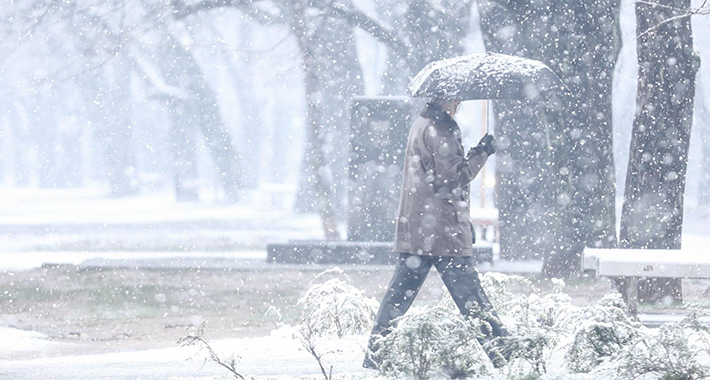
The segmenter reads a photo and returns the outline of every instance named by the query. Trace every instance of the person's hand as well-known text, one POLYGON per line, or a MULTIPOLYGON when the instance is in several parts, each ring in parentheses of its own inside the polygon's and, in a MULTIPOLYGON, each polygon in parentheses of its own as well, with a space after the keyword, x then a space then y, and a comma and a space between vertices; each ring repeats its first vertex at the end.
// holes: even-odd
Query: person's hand
POLYGON ((494 136, 492 135, 486 134, 479 142, 476 148, 480 149, 485 152, 486 152, 488 156, 489 156, 493 155, 496 151, 495 142, 494 136))

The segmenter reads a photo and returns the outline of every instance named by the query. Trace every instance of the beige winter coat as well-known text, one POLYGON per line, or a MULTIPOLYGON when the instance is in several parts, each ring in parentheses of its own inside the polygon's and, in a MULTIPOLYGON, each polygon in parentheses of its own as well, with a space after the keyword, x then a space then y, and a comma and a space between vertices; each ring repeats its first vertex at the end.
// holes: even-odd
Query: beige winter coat
POLYGON ((399 207, 396 224, 394 252, 433 256, 470 256, 472 252, 472 241, 469 194, 469 185, 487 161, 488 155, 480 149, 472 149, 466 158, 461 141, 461 132, 455 121, 438 105, 428 104, 411 127, 408 139, 399 207))

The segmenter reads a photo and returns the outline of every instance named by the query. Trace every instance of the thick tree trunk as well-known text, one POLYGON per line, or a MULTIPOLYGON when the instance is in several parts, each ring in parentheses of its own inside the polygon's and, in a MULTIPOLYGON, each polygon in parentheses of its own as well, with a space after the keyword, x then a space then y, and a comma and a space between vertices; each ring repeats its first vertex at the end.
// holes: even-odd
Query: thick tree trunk
POLYGON ((76 108, 76 104, 82 101, 81 93, 75 83, 62 83, 58 88, 58 94, 64 101, 60 109, 56 115, 58 126, 56 145, 56 158, 58 162, 56 165, 57 175, 57 186, 68 188, 76 187, 81 185, 83 178, 82 171, 83 151, 80 149, 82 140, 82 127, 80 122, 82 115, 81 111, 76 108))
POLYGON ((21 142, 16 135, 19 123, 16 107, 15 105, 10 105, 2 109, 3 116, 0 119, 0 184, 7 185, 13 185, 17 183, 16 163, 16 152, 21 142))
POLYGON ((224 122, 215 94, 206 81, 199 65, 192 52, 186 49, 175 37, 167 36, 166 57, 160 62, 167 84, 185 90, 187 94, 187 99, 173 99, 169 108, 173 127, 178 136, 172 136, 175 143, 174 157, 179 160, 174 167, 177 195, 186 197, 186 201, 197 195, 194 189, 179 188, 187 181, 196 177, 194 131, 199 130, 204 137, 217 169, 217 180, 222 186, 226 203, 234 203, 240 199, 242 190, 242 180, 239 156, 233 144, 230 132, 224 122))
POLYGON ((286 183, 291 173, 289 156, 283 152, 284 147, 292 146, 291 135, 293 131, 293 120, 298 117, 293 109, 289 110, 279 111, 280 105, 293 100, 289 95, 292 90, 284 91, 272 91, 273 106, 269 109, 273 109, 273 131, 272 138, 270 142, 271 163, 271 167, 269 171, 270 181, 276 183, 286 183))
MULTIPOLYGON (((677 18, 671 22, 667 20, 689 10, 691 0, 673 0, 658 6, 640 2, 636 3, 638 71, 637 110, 634 121, 621 222, 620 243, 621 248, 652 249, 680 249, 683 218, 683 201, 695 88, 695 79, 700 60, 693 51, 693 42, 690 16, 677 18)), ((669 281, 649 281, 640 287, 639 296, 640 301, 654 301, 671 297, 675 300, 682 300, 680 278, 669 281)))
POLYGON ((200 130, 205 139, 211 154, 216 165, 218 180, 222 186, 224 193, 224 201, 228 203, 235 203, 242 197, 242 177, 240 173, 240 164, 239 155, 234 146, 230 132, 225 125, 217 105, 217 100, 214 94, 210 92, 209 97, 198 103, 195 111, 198 115, 206 109, 211 109, 213 113, 202 114, 201 120, 198 121, 200 130))
MULTIPOLYGON (((495 131, 499 149, 496 155, 496 196, 499 212, 501 257, 507 259, 541 259, 553 249, 555 229, 551 223, 554 212, 554 199, 552 195, 549 165, 551 161, 551 140, 546 127, 539 119, 539 104, 514 100, 501 100, 494 103, 495 131)), ((479 13, 486 51, 529 57, 532 51, 527 50, 526 20, 520 4, 483 0, 479 4, 479 13)))
POLYGON ((107 81, 112 91, 105 93, 99 89, 98 93, 100 118, 99 135, 103 150, 103 161, 108 179, 110 196, 119 197, 133 195, 138 191, 136 180, 135 151, 133 144, 133 134, 130 116, 131 94, 130 78, 131 68, 129 63, 123 59, 117 59, 107 70, 107 81))
POLYGON ((565 107, 560 113, 550 113, 558 138, 554 143, 556 156, 554 161, 558 174, 556 178, 557 234, 555 251, 546 258, 543 270, 546 275, 566 277, 579 270, 583 247, 610 248, 617 246, 615 214, 615 200, 616 192, 614 172, 612 112, 612 86, 614 69, 621 46, 619 20, 620 5, 618 0, 574 2, 553 1, 550 17, 555 28, 546 36, 549 42, 545 58, 566 84, 569 91, 563 99, 565 107))
POLYGON ((76 96, 76 88, 70 83, 46 84, 30 98, 30 111, 28 115, 30 136, 33 152, 38 159, 36 171, 38 185, 42 188, 64 188, 76 185, 78 181, 80 164, 80 151, 76 148, 80 130, 76 126, 76 119, 68 116, 73 114, 73 110, 69 108, 77 102, 72 97, 76 96))
POLYGON ((611 87, 614 67, 620 46, 619 29, 619 2, 615 0, 572 2, 558 0, 538 2, 502 2, 483 0, 478 3, 484 40, 488 51, 528 57, 546 62, 571 89, 563 98, 542 103, 537 98, 526 101, 496 101, 496 132, 500 149, 497 155, 497 196, 501 226, 501 256, 505 258, 545 258, 544 273, 550 276, 568 276, 578 270, 580 255, 584 246, 606 247, 616 245, 614 201, 615 195, 611 111, 611 87))
POLYGON ((196 134, 196 128, 191 122, 191 117, 188 113, 189 106, 186 100, 173 98, 168 100, 168 111, 170 123, 170 143, 172 163, 173 184, 175 195, 175 199, 179 202, 191 202, 199 200, 199 190, 194 183, 197 179, 196 134))
MULTIPOLYGON (((237 72, 235 76, 235 90, 239 98, 240 110, 240 137, 242 177, 242 183, 245 188, 254 189, 259 185, 261 178, 261 171, 263 140, 265 133, 265 127, 262 112, 262 106, 265 102, 260 98, 254 75, 250 74, 255 71, 255 63, 249 55, 237 56, 239 64, 236 68, 237 72)), ((252 26, 250 22, 241 21, 238 30, 240 35, 236 36, 239 50, 247 50, 252 38, 252 26)))
POLYGON ((301 51, 302 67, 304 71, 307 106, 307 114, 306 118, 308 127, 307 142, 306 146, 311 153, 308 157, 309 161, 304 161, 312 171, 309 175, 313 183, 313 197, 315 201, 315 208, 319 211, 326 240, 339 240, 337 221, 333 204, 332 186, 327 177, 325 159, 325 129, 320 114, 319 103, 324 100, 318 90, 318 68, 315 61, 316 57, 309 40, 311 36, 307 32, 305 23, 307 2, 303 0, 296 0, 293 4, 292 27, 301 51))
POLYGON ((343 19, 326 15, 312 16, 306 15, 302 27, 308 38, 300 37, 301 53, 309 55, 305 58, 311 72, 306 72, 306 86, 308 103, 315 107, 309 117, 309 123, 317 124, 319 142, 310 141, 306 142, 303 164, 305 174, 300 180, 297 201, 297 211, 304 212, 318 211, 318 207, 313 207, 322 202, 312 195, 321 191, 315 188, 316 183, 314 174, 317 170, 325 183, 332 210, 337 219, 345 219, 345 202, 347 195, 349 135, 350 117, 349 109, 352 98, 364 93, 364 83, 355 45, 354 28, 343 19))
POLYGON ((29 115, 32 144, 37 155, 38 163, 36 170, 37 181, 40 188, 57 188, 57 170, 56 142, 58 129, 56 117, 56 112, 53 106, 53 95, 56 95, 56 86, 47 84, 30 100, 31 105, 29 115))
POLYGON ((13 144, 14 154, 12 160, 13 164, 14 182, 15 186, 26 186, 30 184, 30 178, 29 174, 31 171, 29 155, 31 150, 30 135, 30 126, 28 121, 29 117, 27 114, 28 110, 19 104, 14 104, 14 113, 10 114, 15 116, 10 119, 13 139, 15 143, 13 144))

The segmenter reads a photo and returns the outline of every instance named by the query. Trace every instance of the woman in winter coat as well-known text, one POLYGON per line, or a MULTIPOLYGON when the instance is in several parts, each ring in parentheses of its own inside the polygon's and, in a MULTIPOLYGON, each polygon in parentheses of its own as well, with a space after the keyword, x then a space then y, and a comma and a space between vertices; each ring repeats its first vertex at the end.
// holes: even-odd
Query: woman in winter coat
POLYGON ((388 334, 392 327, 391 321, 406 313, 424 282, 431 267, 435 266, 458 308, 465 315, 478 317, 490 326, 479 340, 495 365, 502 365, 505 361, 497 349, 496 338, 507 335, 480 283, 477 271, 471 260, 473 239, 469 207, 469 185, 495 150, 493 135, 487 135, 465 155, 461 140, 461 132, 453 117, 458 109, 460 101, 434 99, 428 103, 412 126, 408 138, 399 208, 396 223, 394 251, 399 256, 395 271, 376 316, 368 350, 363 366, 367 368, 376 368, 377 339, 388 334))

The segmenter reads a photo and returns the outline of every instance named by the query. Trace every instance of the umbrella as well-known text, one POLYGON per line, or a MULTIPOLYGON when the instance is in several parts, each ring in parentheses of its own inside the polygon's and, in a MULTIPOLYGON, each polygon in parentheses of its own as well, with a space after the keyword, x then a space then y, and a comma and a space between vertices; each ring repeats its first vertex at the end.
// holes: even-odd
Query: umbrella
MULTIPOLYGON (((468 100, 487 99, 535 99, 553 92, 565 91, 564 83, 544 63, 534 60, 519 57, 500 54, 486 53, 453 58, 432 62, 419 72, 409 84, 408 88, 412 97, 430 97, 444 99, 468 100)), ((484 103, 483 124, 487 135, 489 131, 489 101, 484 103)), ((481 205, 485 206, 485 192, 483 188, 485 180, 485 171, 483 171, 481 185, 481 205)))
POLYGON ((413 97, 429 97, 445 99, 467 100, 486 99, 533 99, 551 92, 564 91, 565 85, 544 63, 534 60, 501 54, 485 53, 446 59, 430 63, 415 76, 408 86, 410 93, 413 97))

